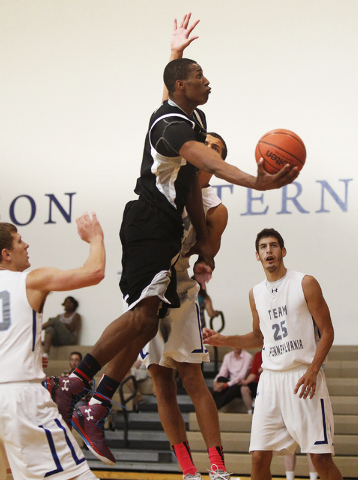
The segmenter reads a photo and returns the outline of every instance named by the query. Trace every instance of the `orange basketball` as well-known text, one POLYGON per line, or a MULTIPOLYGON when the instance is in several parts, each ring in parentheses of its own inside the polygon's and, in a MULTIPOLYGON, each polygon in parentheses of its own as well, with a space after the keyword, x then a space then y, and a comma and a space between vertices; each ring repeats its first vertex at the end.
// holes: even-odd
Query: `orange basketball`
POLYGON ((277 129, 269 132, 262 136, 257 144, 255 152, 256 162, 260 160, 261 156, 264 160, 264 167, 267 172, 273 174, 278 172, 288 163, 298 167, 301 171, 306 159, 306 151, 304 143, 298 135, 291 131, 283 129, 277 129))

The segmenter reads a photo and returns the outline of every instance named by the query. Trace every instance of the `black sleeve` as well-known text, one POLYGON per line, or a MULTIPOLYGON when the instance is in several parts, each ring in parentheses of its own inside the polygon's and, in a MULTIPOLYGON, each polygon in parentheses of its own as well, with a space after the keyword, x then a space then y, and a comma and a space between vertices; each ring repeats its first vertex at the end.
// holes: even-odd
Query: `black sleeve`
POLYGON ((162 155, 169 156, 175 156, 179 155, 179 151, 186 142, 193 140, 197 140, 196 134, 189 122, 178 118, 172 118, 168 119, 164 119, 158 122, 154 127, 151 133, 151 141, 156 151, 162 155))

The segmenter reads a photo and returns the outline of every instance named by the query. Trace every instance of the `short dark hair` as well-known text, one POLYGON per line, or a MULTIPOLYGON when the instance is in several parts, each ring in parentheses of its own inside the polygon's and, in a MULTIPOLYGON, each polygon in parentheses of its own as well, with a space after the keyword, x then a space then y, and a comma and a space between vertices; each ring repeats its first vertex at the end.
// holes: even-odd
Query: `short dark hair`
POLYGON ((225 160, 227 156, 228 152, 226 143, 222 137, 218 134, 214 132, 207 132, 207 135, 209 135, 220 140, 222 143, 224 148, 222 154, 222 159, 225 160))
POLYGON ((13 241, 14 239, 13 234, 17 233, 17 228, 12 224, 4 222, 0 222, 0 264, 2 261, 1 253, 3 249, 13 250, 13 241))
POLYGON ((74 311, 78 308, 79 304, 79 303, 74 297, 70 296, 68 296, 68 298, 67 296, 62 304, 64 306, 66 300, 69 299, 74 305, 74 311))
POLYGON ((168 90, 169 94, 173 93, 175 88, 175 84, 177 80, 187 80, 190 70, 190 66, 197 63, 196 61, 186 58, 182 58, 180 59, 176 59, 168 63, 164 71, 163 78, 165 86, 168 90))
POLYGON ((284 241, 282 237, 279 232, 272 228, 266 228, 257 234, 257 235, 255 243, 255 247, 257 252, 259 252, 259 243, 261 239, 267 237, 271 237, 275 238, 278 242, 281 249, 285 248, 284 247, 284 241))
POLYGON ((78 355, 80 359, 80 361, 82 361, 82 357, 83 359, 81 352, 76 351, 72 351, 74 352, 71 352, 70 357, 73 355, 78 355))

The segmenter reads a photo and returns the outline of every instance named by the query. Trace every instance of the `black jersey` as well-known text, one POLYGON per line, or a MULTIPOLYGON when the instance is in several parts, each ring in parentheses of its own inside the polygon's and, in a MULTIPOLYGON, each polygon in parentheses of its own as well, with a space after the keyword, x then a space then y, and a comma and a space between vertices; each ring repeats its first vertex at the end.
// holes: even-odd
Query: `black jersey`
POLYGON ((190 117, 170 100, 164 102, 158 110, 154 112, 150 120, 144 148, 141 170, 141 174, 137 181, 135 192, 151 204, 167 212, 170 216, 181 220, 183 209, 186 204, 188 194, 198 169, 189 163, 179 155, 180 148, 187 142, 192 140, 204 143, 206 138, 206 121, 204 113, 196 108, 192 117, 190 117))

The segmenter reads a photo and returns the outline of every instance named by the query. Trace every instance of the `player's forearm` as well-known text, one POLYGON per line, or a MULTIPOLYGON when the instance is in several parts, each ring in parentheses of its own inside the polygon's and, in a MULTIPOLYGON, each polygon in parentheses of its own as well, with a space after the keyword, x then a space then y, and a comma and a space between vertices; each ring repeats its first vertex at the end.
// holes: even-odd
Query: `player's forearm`
POLYGON ((202 195, 200 186, 197 176, 195 180, 188 195, 186 208, 195 231, 197 240, 200 241, 209 241, 209 233, 205 219, 204 209, 203 208, 202 195))
MULTIPOLYGON (((171 52, 168 63, 174 60, 182 58, 183 54, 183 50, 173 49, 171 49, 171 52)), ((168 90, 164 84, 163 89, 162 102, 169 99, 169 94, 168 90)))
POLYGON ((334 331, 332 327, 321 333, 321 337, 317 346, 316 352, 313 360, 309 368, 314 371, 318 372, 327 356, 333 343, 334 337, 334 331))
POLYGON ((223 336, 223 341, 222 345, 231 347, 236 348, 240 348, 244 349, 251 348, 262 348, 263 344, 262 337, 258 336, 254 332, 250 332, 250 333, 243 335, 223 336))
POLYGON ((104 277, 105 271, 105 262, 106 258, 104 245, 102 240, 94 241, 90 244, 90 253, 88 258, 82 268, 84 274, 88 275, 88 278, 92 285, 99 283, 104 277))
POLYGON ((219 154, 209 149, 203 144, 193 141, 188 141, 180 149, 179 154, 189 162, 198 168, 230 183, 249 188, 257 189, 256 183, 258 178, 242 171, 238 168, 221 160, 219 154))

